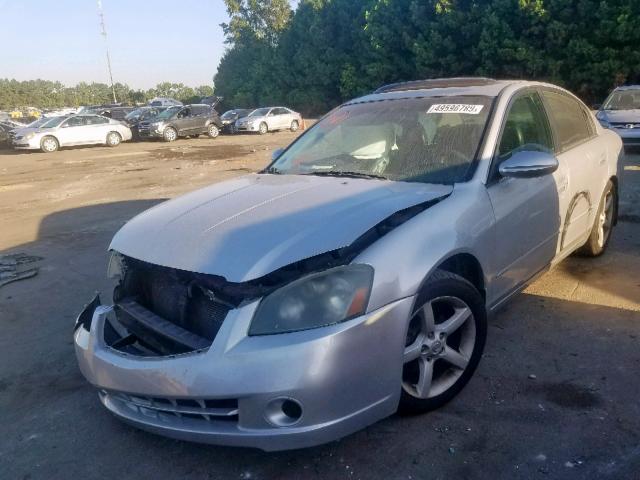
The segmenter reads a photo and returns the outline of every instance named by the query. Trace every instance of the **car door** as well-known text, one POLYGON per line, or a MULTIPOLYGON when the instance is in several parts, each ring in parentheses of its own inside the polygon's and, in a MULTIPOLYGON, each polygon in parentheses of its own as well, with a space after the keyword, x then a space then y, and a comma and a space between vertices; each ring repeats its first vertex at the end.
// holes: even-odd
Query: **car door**
POLYGON ((86 139, 86 117, 81 115, 73 116, 64 121, 59 128, 56 133, 60 146, 69 145, 79 145, 84 143, 86 139))
POLYGON ((277 130, 280 128, 279 125, 279 119, 276 111, 277 109, 272 107, 266 116, 266 120, 268 127, 270 131, 277 130))
POLYGON ((533 90, 526 90, 517 94, 511 101, 503 122, 502 131, 497 144, 487 185, 487 190, 495 215, 495 246, 493 254, 494 278, 492 296, 498 300, 509 295, 550 264, 555 255, 560 222, 559 197, 566 194, 559 187, 564 183, 565 170, 561 167, 553 174, 535 178, 524 178, 502 177, 498 170, 499 165, 518 151, 527 150, 553 152, 554 148, 551 128, 540 96, 533 90))
POLYGON ((86 143, 105 143, 107 135, 111 130, 109 127, 109 120, 108 118, 96 115, 88 115, 86 119, 87 126, 85 127, 87 132, 86 139, 86 143))
POLYGON ((542 90, 542 97, 549 116, 556 140, 556 154, 560 163, 566 168, 566 191, 560 206, 562 221, 557 248, 560 259, 570 253, 585 242, 593 224, 607 177, 607 156, 606 145, 598 139, 594 122, 590 114, 578 100, 559 90, 548 88, 542 90))
POLYGON ((177 114, 173 123, 175 125, 179 135, 188 135, 193 128, 193 118, 191 114, 191 108, 185 107, 177 114))
POLYGON ((198 106, 192 107, 193 117, 193 133, 205 133, 207 129, 206 127, 207 121, 211 113, 211 109, 207 106, 198 106))

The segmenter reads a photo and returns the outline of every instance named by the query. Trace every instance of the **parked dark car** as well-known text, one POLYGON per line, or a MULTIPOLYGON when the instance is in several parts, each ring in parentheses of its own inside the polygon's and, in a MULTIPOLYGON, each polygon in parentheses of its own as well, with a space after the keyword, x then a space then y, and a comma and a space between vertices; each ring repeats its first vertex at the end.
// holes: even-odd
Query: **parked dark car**
POLYGON ((138 131, 141 138, 161 138, 168 142, 176 140, 178 137, 195 136, 206 133, 209 137, 213 138, 218 137, 222 124, 217 112, 208 105, 200 104, 191 104, 193 105, 175 106, 168 108, 149 121, 141 121, 138 126, 138 131))
POLYGON ((133 137, 135 139, 139 139, 139 133, 138 129, 141 122, 150 122, 159 114, 167 109, 167 107, 158 107, 144 106, 132 111, 125 116, 124 120, 132 131, 133 137))
POLYGON ((222 131, 225 133, 235 133, 235 123, 237 120, 246 116, 254 110, 250 109, 234 109, 226 111, 220 118, 222 123, 222 131))

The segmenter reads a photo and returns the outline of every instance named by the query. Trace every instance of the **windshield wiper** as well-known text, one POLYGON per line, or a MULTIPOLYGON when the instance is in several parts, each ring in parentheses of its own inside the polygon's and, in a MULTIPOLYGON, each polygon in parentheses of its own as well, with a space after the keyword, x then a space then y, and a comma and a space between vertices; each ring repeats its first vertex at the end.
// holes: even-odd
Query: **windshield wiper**
POLYGON ((318 171, 306 173, 302 174, 305 175, 328 176, 342 177, 361 178, 377 179, 384 180, 388 180, 388 178, 381 175, 370 173, 347 171, 331 170, 329 171, 318 171))
POLYGON ((274 174, 278 175, 283 173, 275 167, 268 167, 260 172, 260 173, 265 174, 274 174))

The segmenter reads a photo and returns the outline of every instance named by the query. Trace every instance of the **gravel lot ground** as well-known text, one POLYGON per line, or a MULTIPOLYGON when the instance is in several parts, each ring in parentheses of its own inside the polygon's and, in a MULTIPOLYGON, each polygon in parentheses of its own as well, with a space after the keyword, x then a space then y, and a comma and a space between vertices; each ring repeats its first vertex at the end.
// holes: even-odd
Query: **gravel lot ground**
POLYGON ((571 258, 516 297, 490 324, 486 353, 476 376, 458 398, 436 413, 410 418, 395 416, 340 441, 312 449, 268 454, 255 450, 214 447, 170 440, 131 428, 111 417, 99 404, 95 391, 85 382, 77 368, 72 348, 71 329, 75 315, 95 290, 110 290, 105 275, 108 242, 116 230, 129 218, 161 200, 215 182, 258 169, 266 164, 272 150, 293 140, 293 133, 247 136, 126 144, 114 149, 103 147, 64 150, 53 154, 0 152, 0 254, 23 253, 42 257, 38 276, 0 287, 0 479, 134 478, 253 479, 329 479, 559 478, 640 478, 640 212, 640 155, 626 158, 621 217, 607 254, 595 260, 571 258))

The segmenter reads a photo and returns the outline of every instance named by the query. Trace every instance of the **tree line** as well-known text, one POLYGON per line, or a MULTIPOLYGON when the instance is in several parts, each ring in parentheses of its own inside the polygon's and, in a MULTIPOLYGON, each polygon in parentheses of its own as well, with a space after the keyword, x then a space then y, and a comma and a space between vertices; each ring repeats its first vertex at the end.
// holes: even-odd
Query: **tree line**
POLYGON ((225 104, 230 107, 247 107, 274 104, 286 104, 307 114, 324 112, 347 99, 368 92, 385 83, 417 79, 457 76, 486 76, 498 78, 544 80, 567 87, 588 103, 601 101, 611 88, 624 83, 640 82, 640 0, 300 0, 294 11, 287 0, 225 0, 230 22, 222 25, 228 45, 215 77, 216 93, 225 97, 225 104))
MULTIPOLYGON (((52 108, 88 105, 113 104, 113 96, 111 87, 103 83, 91 83, 81 82, 74 86, 69 87, 57 81, 40 80, 20 81, 13 79, 0 79, 0 109, 10 109, 28 106, 40 108, 52 108)), ((146 102, 156 96, 176 98, 184 103, 193 103, 198 101, 201 97, 213 95, 213 86, 201 86, 192 88, 180 83, 163 82, 148 90, 133 90, 126 84, 116 83, 114 86, 117 102, 133 105, 146 102)))

